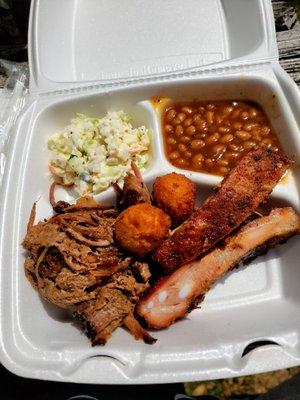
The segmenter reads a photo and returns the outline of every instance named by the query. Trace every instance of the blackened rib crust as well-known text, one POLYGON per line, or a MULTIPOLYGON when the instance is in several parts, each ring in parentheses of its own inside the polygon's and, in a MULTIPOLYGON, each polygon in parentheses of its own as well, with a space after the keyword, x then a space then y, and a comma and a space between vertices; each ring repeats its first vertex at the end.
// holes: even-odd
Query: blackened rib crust
POLYGON ((290 159, 284 155, 274 152, 269 149, 259 149, 248 153, 222 182, 213 195, 208 198, 200 208, 193 213, 190 219, 182 224, 157 250, 154 258, 163 266, 166 272, 170 272, 185 263, 205 252, 217 242, 224 238, 245 221, 258 206, 267 199, 274 187, 292 163, 290 159))

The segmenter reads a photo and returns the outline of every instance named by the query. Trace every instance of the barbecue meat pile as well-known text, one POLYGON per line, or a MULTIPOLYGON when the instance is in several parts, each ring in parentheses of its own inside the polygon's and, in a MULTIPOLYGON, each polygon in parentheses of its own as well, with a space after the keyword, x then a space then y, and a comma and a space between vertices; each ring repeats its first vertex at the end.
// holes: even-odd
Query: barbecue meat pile
POLYGON ((115 210, 99 204, 90 198, 80 199, 74 207, 67 203, 56 204, 55 209, 60 212, 48 220, 34 224, 35 205, 33 208, 23 246, 29 251, 25 263, 25 273, 30 282, 46 300, 60 307, 69 309, 82 324, 83 328, 94 344, 104 344, 118 326, 125 324, 132 332, 136 338, 141 338, 150 343, 154 339, 138 324, 133 315, 135 305, 142 293, 149 288, 150 271, 147 263, 141 263, 126 254, 114 244, 113 239, 114 223, 118 214, 115 210))
POLYGON ((178 227, 179 219, 173 218, 175 230, 169 232, 170 216, 165 213, 165 222, 161 215, 163 211, 151 205, 151 197, 136 166, 132 165, 133 172, 126 175, 122 189, 116 185, 118 211, 110 206, 100 204, 90 197, 79 198, 74 206, 62 201, 55 202, 54 196, 55 182, 50 189, 50 202, 56 215, 35 225, 35 204, 31 212, 23 245, 28 252, 25 264, 25 273, 30 282, 46 300, 60 307, 70 310, 94 345, 105 344, 117 327, 124 325, 136 338, 152 344, 155 340, 143 328, 135 317, 135 313, 145 321, 148 327, 159 329, 165 328, 191 311, 203 298, 212 285, 228 271, 245 263, 279 243, 299 233, 300 225, 299 216, 292 207, 275 208, 267 215, 261 215, 256 209, 266 201, 275 186, 292 163, 288 157, 272 150, 261 148, 247 153, 201 206, 190 214, 194 206, 195 192, 194 184, 182 185, 175 173, 158 178, 154 184, 154 199, 157 205, 171 214, 184 204, 186 199, 192 199, 185 221, 178 227), (148 262, 152 264, 154 276, 162 272, 169 275, 159 279, 150 289, 151 273, 148 262), (157 194, 157 185, 163 181, 164 185, 157 194))

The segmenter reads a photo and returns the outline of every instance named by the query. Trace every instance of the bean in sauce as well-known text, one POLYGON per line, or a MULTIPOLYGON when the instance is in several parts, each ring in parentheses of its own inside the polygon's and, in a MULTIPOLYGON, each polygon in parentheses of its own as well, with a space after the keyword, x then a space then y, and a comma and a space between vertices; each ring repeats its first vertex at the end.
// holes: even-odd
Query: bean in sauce
POLYGON ((259 105, 251 102, 243 101, 215 101, 213 102, 199 102, 175 104, 165 109, 162 118, 162 124, 166 155, 168 159, 174 166, 185 169, 223 175, 227 174, 248 151, 262 147, 271 148, 275 151, 281 151, 281 145, 271 126, 267 116, 259 105))

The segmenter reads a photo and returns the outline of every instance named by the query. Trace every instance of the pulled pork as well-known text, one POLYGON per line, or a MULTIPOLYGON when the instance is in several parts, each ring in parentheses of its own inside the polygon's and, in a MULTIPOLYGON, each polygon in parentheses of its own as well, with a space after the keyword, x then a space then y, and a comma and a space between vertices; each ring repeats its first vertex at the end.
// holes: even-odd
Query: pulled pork
POLYGON ((153 343, 154 339, 141 327, 134 317, 134 309, 140 295, 144 293, 149 287, 150 272, 148 264, 138 262, 126 254, 113 243, 113 231, 117 213, 113 208, 98 203, 90 197, 80 198, 74 206, 64 202, 55 203, 53 195, 54 184, 50 191, 50 201, 57 214, 49 219, 34 225, 35 209, 34 205, 29 219, 27 233, 23 241, 23 246, 28 252, 25 262, 25 273, 32 286, 36 288, 43 298, 60 307, 70 310, 81 323, 84 330, 94 345, 99 344, 105 344, 113 332, 118 326, 125 325, 137 339, 143 338, 147 343, 153 343))
POLYGON ((133 161, 131 164, 132 172, 128 172, 124 178, 124 182, 123 189, 116 183, 112 184, 117 194, 117 207, 119 211, 121 211, 133 205, 144 203, 148 203, 151 204, 151 197, 149 192, 143 180, 140 171, 133 161))

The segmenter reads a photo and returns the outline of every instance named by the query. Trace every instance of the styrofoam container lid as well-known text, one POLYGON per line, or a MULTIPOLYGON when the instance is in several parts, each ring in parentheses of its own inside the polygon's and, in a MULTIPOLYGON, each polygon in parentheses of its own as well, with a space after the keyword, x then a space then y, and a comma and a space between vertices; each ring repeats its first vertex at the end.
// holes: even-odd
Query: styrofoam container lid
POLYGON ((63 0, 34 0, 32 3, 29 36, 29 50, 31 73, 31 89, 43 91, 58 89, 68 86, 76 86, 96 81, 103 82, 151 78, 162 75, 176 74, 201 68, 218 63, 235 64, 259 62, 278 58, 271 3, 264 0, 186 0, 154 0, 150 1, 136 0, 88 0, 63 0))

